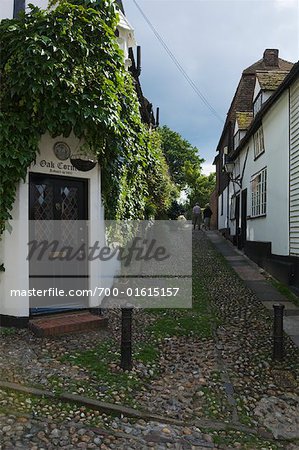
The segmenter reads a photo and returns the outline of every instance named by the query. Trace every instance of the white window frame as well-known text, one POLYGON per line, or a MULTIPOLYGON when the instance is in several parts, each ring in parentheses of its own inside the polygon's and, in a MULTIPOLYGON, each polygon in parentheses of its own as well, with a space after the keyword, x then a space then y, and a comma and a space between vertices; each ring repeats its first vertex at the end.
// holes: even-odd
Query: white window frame
POLYGON ((251 212, 251 217, 257 217, 266 215, 267 198, 267 168, 264 168, 259 172, 252 177, 251 184, 252 201, 251 212))
POLYGON ((239 144, 241 139, 240 138, 240 131, 237 131, 234 136, 234 149, 236 149, 237 148, 239 144))
POLYGON ((263 130, 262 125, 253 136, 254 146, 254 157, 255 159, 265 151, 264 140, 263 130))
POLYGON ((236 197, 234 194, 231 198, 230 209, 230 218, 231 220, 235 220, 236 219, 235 215, 236 203, 236 197))
POLYGON ((224 204, 223 193, 222 191, 221 198, 221 216, 223 216, 224 212, 224 204))
POLYGON ((253 104, 254 116, 259 112, 262 106, 263 102, 263 95, 261 90, 260 92, 257 96, 253 104))

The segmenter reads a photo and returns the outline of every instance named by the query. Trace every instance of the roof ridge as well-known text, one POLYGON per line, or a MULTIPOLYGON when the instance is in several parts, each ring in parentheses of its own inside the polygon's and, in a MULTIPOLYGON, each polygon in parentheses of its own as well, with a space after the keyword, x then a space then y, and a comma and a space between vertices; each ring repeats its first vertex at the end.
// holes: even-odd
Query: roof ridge
MULTIPOLYGON (((263 58, 262 58, 260 59, 243 70, 242 73, 243 74, 255 73, 258 70, 254 68, 265 63, 263 58), (249 72, 249 70, 251 70, 254 72, 249 72)), ((265 69, 259 69, 261 70, 265 70, 274 71, 274 70, 279 71, 288 70, 274 66, 267 66, 266 64, 265 69), (273 70, 270 68, 273 67, 273 70), (266 68, 268 67, 269 69, 266 68)), ((278 62, 280 62, 288 64, 292 66, 295 64, 282 58, 278 57, 278 62)))
POLYGON ((286 73, 286 74, 290 72, 290 70, 282 69, 278 70, 274 70, 260 69, 261 70, 256 70, 256 73, 259 74, 278 74, 276 73, 282 74, 286 73))
POLYGON ((295 64, 292 62, 279 57, 278 59, 284 61, 282 62, 286 62, 293 65, 295 64))

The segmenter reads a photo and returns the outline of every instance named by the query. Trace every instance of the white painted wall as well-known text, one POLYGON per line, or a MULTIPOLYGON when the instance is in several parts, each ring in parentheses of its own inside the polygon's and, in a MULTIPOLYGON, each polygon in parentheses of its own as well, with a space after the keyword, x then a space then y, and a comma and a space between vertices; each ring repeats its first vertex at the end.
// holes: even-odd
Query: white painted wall
POLYGON ((299 256, 299 79, 290 87, 290 254, 297 256, 299 256))
POLYGON ((227 198, 229 194, 229 190, 227 187, 222 193, 218 198, 218 229, 226 229, 228 224, 227 221, 227 212, 228 214, 227 205, 227 198), (221 203, 223 200, 223 214, 221 214, 221 203), (221 200, 221 195, 222 195, 223 198, 221 200))
POLYGON ((288 92, 285 92, 275 103, 267 113, 263 119, 263 130, 264 134, 265 152, 254 161, 254 157, 253 136, 240 155, 240 167, 241 173, 244 164, 247 147, 249 151, 242 184, 242 189, 247 188, 248 196, 247 200, 248 212, 249 217, 251 214, 251 177, 265 167, 267 167, 267 213, 265 217, 247 219, 247 240, 251 241, 272 242, 272 253, 280 255, 289 255, 289 249, 288 234, 289 222, 288 218, 289 212, 289 176, 288 172, 289 164, 289 109, 288 92))
POLYGON ((128 51, 129 47, 135 47, 136 43, 134 35, 134 30, 133 28, 128 21, 125 15, 120 11, 119 12, 119 19, 118 30, 119 32, 118 43, 121 49, 123 50, 124 54, 125 62, 128 57, 128 51))
POLYGON ((256 76, 255 86, 253 95, 253 99, 252 101, 254 102, 259 93, 261 89, 259 82, 257 77, 256 76))
MULTIPOLYGON (((47 132, 41 139, 39 147, 40 151, 36 159, 36 163, 29 168, 26 181, 18 184, 17 195, 12 212, 13 220, 13 229, 11 233, 6 231, 0 244, 0 253, 6 268, 5 272, 0 272, 0 315, 29 316, 29 297, 15 298, 10 295, 11 289, 29 289, 29 262, 27 262, 29 229, 29 206, 28 201, 29 185, 28 181, 30 172, 74 177, 88 180, 89 192, 89 241, 90 245, 96 241, 105 242, 104 229, 104 213, 101 198, 101 178, 99 165, 88 172, 58 169, 56 165, 65 166, 71 166, 70 160, 63 162, 57 159, 53 151, 54 142, 63 141, 69 145, 72 153, 76 153, 80 144, 79 140, 72 134, 67 138, 59 136, 53 140, 47 132), (56 168, 47 167, 47 162, 52 162, 56 168)), ((119 262, 115 259, 109 263, 110 279, 102 276, 107 273, 107 267, 99 261, 89 262, 89 288, 102 287, 110 287, 113 283, 113 275, 119 271, 119 262)), ((100 297, 89 297, 89 307, 99 306, 100 297)))
POLYGON ((0 272, 0 314, 15 316, 28 316, 29 308, 29 297, 16 298, 10 296, 10 289, 29 289, 29 265, 26 259, 27 255, 28 229, 24 229, 24 220, 28 220, 28 183, 21 182, 18 187, 15 202, 11 213, 14 220, 14 226, 12 232, 5 231, 0 242, 0 255, 1 263, 4 262, 5 268, 5 272, 0 272))

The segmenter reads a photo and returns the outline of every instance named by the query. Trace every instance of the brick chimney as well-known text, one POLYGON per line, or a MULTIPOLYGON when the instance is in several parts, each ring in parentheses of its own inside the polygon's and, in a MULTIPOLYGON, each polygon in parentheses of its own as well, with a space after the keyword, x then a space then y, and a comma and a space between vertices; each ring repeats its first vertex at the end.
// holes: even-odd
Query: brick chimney
POLYGON ((263 60, 266 66, 277 67, 279 67, 279 63, 278 58, 279 50, 277 49, 266 49, 264 52, 263 56, 263 60))

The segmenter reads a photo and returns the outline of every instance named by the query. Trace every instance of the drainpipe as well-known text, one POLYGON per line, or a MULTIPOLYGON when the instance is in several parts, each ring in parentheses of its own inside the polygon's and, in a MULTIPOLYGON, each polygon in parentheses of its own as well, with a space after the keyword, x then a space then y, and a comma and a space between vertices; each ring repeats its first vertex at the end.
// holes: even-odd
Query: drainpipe
POLYGON ((229 222, 230 212, 229 208, 230 206, 229 202, 230 186, 230 180, 228 180, 227 191, 227 240, 230 234, 230 229, 229 222))
MULTIPOLYGON (((227 175, 228 179, 227 192, 227 239, 228 239, 230 232, 229 234, 230 228, 229 224, 230 210, 229 196, 230 192, 230 180, 229 175, 227 175)), ((228 149, 228 155, 230 154, 232 147, 233 149, 232 142, 232 123, 230 120, 229 124, 228 133, 228 143, 227 141, 228 149)))

